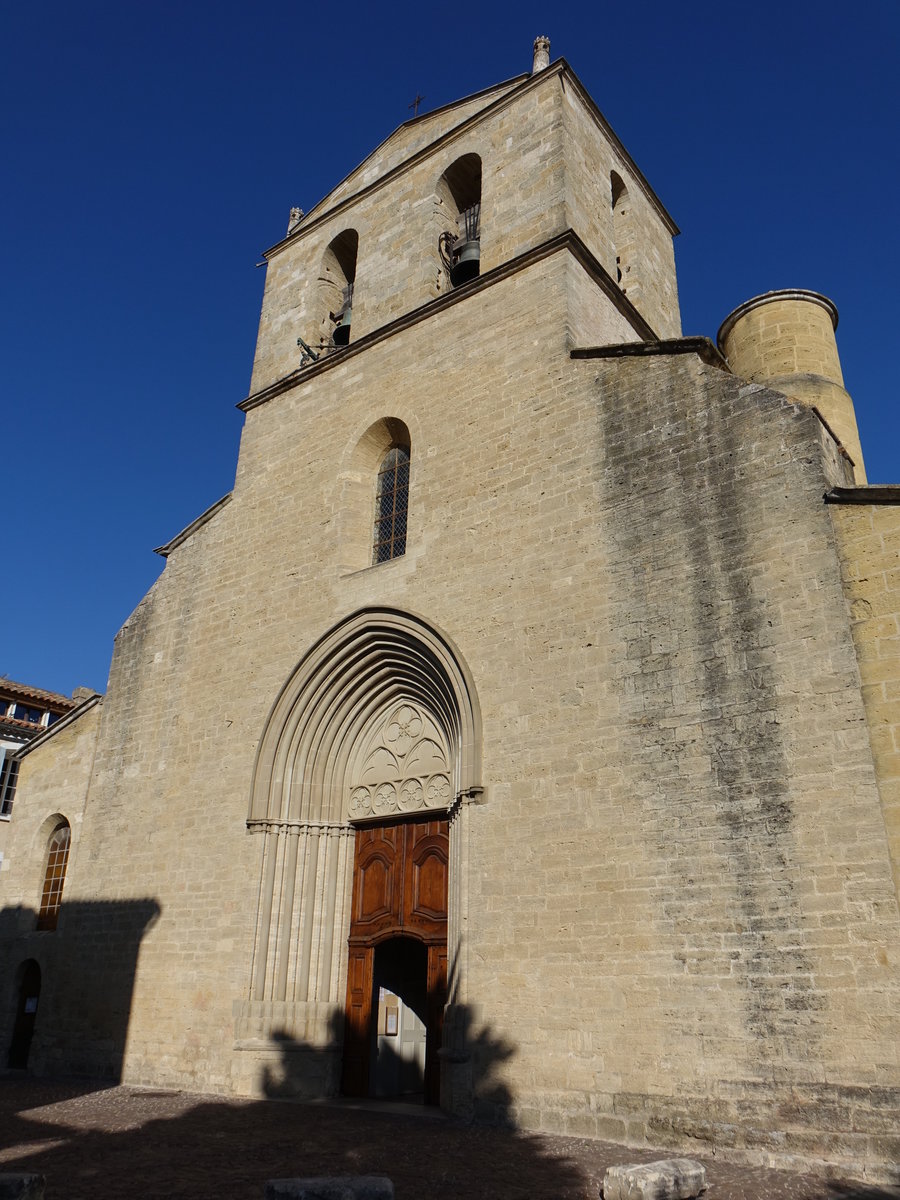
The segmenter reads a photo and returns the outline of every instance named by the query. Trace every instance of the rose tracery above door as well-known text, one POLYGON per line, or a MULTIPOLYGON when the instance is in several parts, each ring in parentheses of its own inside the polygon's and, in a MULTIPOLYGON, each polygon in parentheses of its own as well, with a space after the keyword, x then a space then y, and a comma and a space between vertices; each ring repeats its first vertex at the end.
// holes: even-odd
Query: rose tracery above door
POLYGON ((348 811, 351 820, 438 809, 447 810, 451 800, 449 756, 445 737, 429 714, 405 700, 391 709, 379 720, 366 740, 351 776, 348 811))

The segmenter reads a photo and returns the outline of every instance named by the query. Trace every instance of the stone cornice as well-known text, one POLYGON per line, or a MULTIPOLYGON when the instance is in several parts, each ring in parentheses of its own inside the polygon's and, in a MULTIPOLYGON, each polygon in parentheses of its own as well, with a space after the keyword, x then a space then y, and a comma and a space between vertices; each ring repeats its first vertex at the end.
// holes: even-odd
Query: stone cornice
POLYGON ((815 304, 823 308, 829 315, 833 329, 837 330, 838 320, 838 311, 833 301, 820 293, 805 289, 780 289, 758 295, 746 301, 733 310, 722 323, 717 334, 717 344, 723 351, 724 342, 736 323, 751 311, 767 304, 788 301, 802 301, 815 304))
POLYGON ((824 494, 825 503, 838 504, 869 505, 893 505, 900 504, 900 485, 865 485, 867 486, 844 487, 838 486, 832 488, 824 494))
MULTIPOLYGON (((363 352, 369 348, 495 285, 561 251, 568 251, 583 267, 592 279, 633 327, 636 333, 652 342, 658 341, 654 331, 575 232, 569 229, 447 294, 435 298, 408 313, 365 335, 358 340, 328 356, 297 370, 241 401, 236 407, 242 411, 247 412, 363 352)), ((179 538, 186 536, 193 528, 189 526, 179 538)))
POLYGON ((689 336, 676 339, 654 340, 639 342, 613 344, 604 346, 573 349, 569 356, 574 359, 589 359, 677 355, 682 354, 696 354, 704 363, 730 373, 730 369, 724 357, 709 338, 702 336, 689 336))
POLYGON ((159 547, 155 548, 153 552, 165 558, 219 512, 233 498, 230 491, 201 514, 167 543, 159 547))

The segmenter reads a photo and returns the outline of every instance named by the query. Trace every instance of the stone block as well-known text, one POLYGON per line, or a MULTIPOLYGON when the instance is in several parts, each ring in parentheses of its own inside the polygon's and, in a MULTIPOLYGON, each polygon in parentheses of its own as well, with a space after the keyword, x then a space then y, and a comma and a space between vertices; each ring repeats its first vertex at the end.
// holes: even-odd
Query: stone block
POLYGON ((603 1185, 603 1200, 689 1200, 700 1195, 706 1188, 705 1168, 698 1162, 684 1158, 673 1158, 646 1164, 630 1164, 614 1166, 607 1169, 603 1185))
POLYGON ((378 1176, 339 1176, 333 1177, 295 1178, 267 1181, 265 1195, 266 1200, 394 1200, 394 1188, 390 1179, 378 1176))

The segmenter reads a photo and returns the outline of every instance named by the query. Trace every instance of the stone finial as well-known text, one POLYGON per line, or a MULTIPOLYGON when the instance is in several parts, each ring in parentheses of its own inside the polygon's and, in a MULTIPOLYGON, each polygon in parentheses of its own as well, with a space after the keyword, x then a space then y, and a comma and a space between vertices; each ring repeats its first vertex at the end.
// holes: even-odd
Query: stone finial
POLYGON ((300 223, 304 215, 303 209, 299 207, 292 207, 290 210, 289 222, 287 232, 291 233, 296 226, 300 223))
POLYGON ((535 74, 549 66, 550 58, 550 38, 540 35, 534 39, 533 50, 533 63, 532 74, 535 74))

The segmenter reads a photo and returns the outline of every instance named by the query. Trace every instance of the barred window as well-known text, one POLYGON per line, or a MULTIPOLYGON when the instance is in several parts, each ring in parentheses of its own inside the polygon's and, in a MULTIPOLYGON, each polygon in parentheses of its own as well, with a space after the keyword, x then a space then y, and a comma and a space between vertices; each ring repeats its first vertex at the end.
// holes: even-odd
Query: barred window
POLYGON ((373 565, 402 556, 405 552, 406 542, 410 457, 408 450, 398 446, 389 450, 382 461, 377 478, 373 565))
POLYGON ((70 841, 70 826, 64 819, 56 828, 51 836, 48 848, 48 855, 37 925, 38 930, 51 931, 56 930, 66 872, 70 841))

